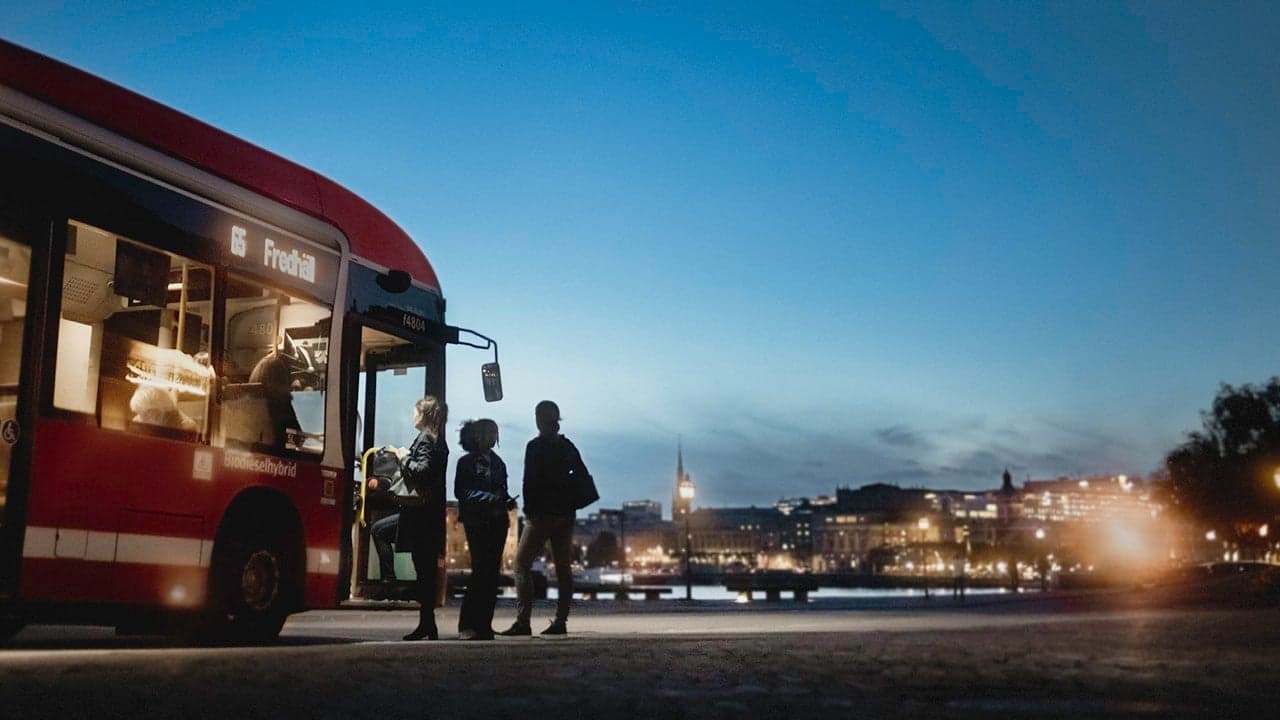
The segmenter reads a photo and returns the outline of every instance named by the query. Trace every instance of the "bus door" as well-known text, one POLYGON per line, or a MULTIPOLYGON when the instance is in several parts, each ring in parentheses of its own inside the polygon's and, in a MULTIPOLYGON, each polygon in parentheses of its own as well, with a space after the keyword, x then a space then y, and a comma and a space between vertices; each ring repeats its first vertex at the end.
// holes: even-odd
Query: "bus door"
POLYGON ((368 326, 361 326, 357 409, 357 417, 352 417, 356 467, 354 473, 355 510, 352 531, 351 596, 355 598, 386 599, 407 597, 410 582, 416 578, 410 556, 396 551, 395 542, 397 514, 395 506, 361 488, 364 475, 361 465, 369 452, 381 448, 392 448, 394 452, 406 450, 418 434, 413 425, 415 402, 428 393, 443 397, 443 353, 441 348, 406 339, 368 326))
POLYGON ((39 293, 29 293, 30 277, 45 277, 44 273, 31 273, 33 258, 32 243, 42 234, 47 236, 50 224, 23 220, 15 207, 0 195, 0 602, 16 595, 24 532, 24 511, 34 414, 33 379, 39 355, 33 351, 39 293))

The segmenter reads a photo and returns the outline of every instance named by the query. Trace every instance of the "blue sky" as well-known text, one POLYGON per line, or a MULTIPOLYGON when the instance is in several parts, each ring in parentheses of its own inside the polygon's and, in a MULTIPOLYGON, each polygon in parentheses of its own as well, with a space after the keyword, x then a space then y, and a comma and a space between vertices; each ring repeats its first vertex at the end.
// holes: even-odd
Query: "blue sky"
POLYGON ((1280 140, 1273 128, 1280 111, 1280 16, 1265 3, 748 4, 461 5, 424 10, 417 3, 165 4, 25 2, 0 8, 0 35, 125 85, 320 171, 372 201, 419 239, 441 276, 453 323, 477 328, 501 341, 507 400, 488 407, 481 400, 477 351, 450 351, 450 402, 455 419, 488 414, 504 426, 503 454, 516 470, 538 399, 556 398, 610 505, 631 497, 670 500, 677 435, 702 504, 747 504, 878 481, 939 487, 991 487, 1007 465, 1019 476, 1152 471, 1209 403, 1219 382, 1260 381, 1275 373, 1280 267, 1280 140))

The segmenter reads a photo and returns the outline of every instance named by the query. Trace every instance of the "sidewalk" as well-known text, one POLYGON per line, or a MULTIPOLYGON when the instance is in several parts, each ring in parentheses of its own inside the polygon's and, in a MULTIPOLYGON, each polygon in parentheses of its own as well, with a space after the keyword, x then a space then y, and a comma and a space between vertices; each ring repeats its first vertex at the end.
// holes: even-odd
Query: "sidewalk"
MULTIPOLYGON (((397 641, 414 622, 414 612, 321 611, 291 620, 282 643, 274 647, 201 649, 136 647, 120 650, 13 650, 0 653, 0 705, 13 717, 69 717, 92 709, 96 717, 206 717, 267 718, 305 717, 662 718, 969 718, 1268 717, 1280 701, 1280 687, 1272 680, 1280 659, 1280 627, 1273 610, 1226 611, 1160 610, 989 613, 958 610, 923 612, 882 608, 876 611, 822 610, 764 615, 748 610, 664 614, 588 613, 571 619, 569 637, 504 638, 490 643, 397 641)), ((441 612, 441 629, 448 638, 457 609, 441 612)), ((546 621, 546 609, 539 608, 534 620, 546 621)))

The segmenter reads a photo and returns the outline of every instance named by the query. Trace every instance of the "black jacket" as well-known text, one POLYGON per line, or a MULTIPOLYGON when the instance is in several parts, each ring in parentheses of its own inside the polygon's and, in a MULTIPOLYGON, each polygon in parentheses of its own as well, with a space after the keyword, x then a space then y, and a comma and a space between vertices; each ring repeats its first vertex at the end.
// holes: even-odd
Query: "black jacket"
POLYGON ((523 481, 524 509, 526 515, 574 515, 576 511, 569 481, 569 471, 587 473, 579 451, 563 434, 548 438, 540 435, 529 442, 526 447, 523 481))
POLYGON ((409 449, 409 454, 402 463, 402 473, 407 485, 423 499, 420 506, 406 506, 401 510, 397 541, 397 549, 402 552, 430 550, 443 550, 445 542, 446 491, 446 475, 449 449, 443 440, 433 440, 428 434, 420 433, 409 449))
POLYGON ((505 464, 497 454, 491 453, 469 453, 458 459, 455 478, 455 496, 459 503, 459 517, 462 522, 507 522, 508 476, 505 464))

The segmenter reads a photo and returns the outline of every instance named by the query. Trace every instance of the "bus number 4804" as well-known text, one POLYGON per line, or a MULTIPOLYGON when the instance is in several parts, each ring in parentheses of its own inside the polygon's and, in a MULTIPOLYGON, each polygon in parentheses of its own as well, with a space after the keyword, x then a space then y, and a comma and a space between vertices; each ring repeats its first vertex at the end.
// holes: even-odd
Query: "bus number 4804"
POLYGON ((426 322, 423 318, 406 313, 402 315, 404 326, 418 332, 426 332, 426 322))

